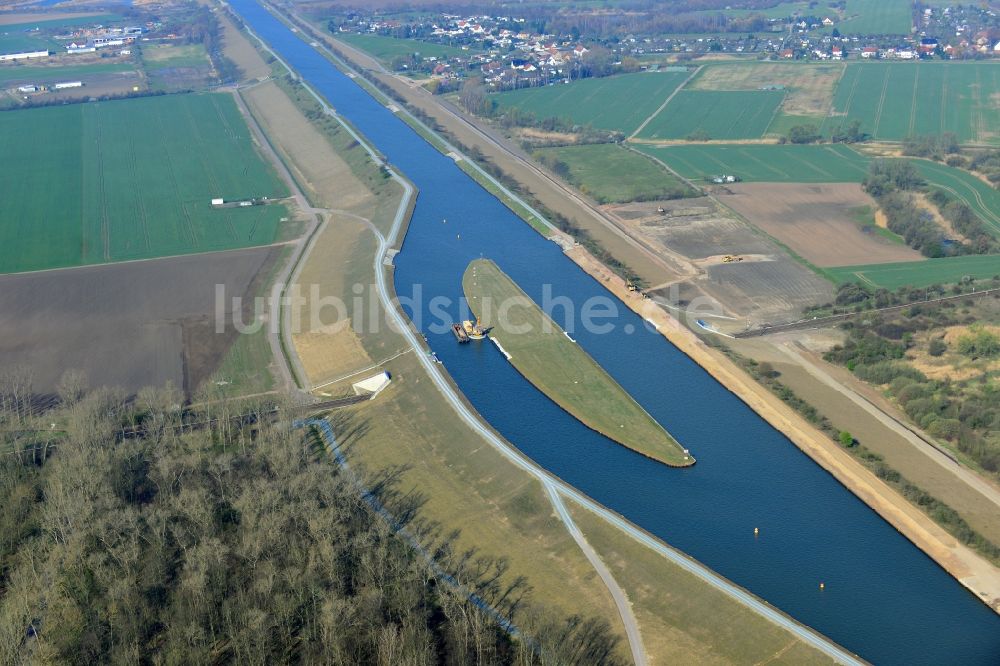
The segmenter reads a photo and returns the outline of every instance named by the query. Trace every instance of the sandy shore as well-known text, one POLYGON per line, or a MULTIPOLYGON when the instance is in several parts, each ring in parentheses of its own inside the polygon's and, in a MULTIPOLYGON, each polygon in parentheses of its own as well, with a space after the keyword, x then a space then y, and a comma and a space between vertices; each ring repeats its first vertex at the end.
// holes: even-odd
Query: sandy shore
POLYGON ((639 315, 655 324, 661 334, 747 404, 771 425, 783 433, 802 450, 989 606, 1000 614, 1000 570, 949 534, 929 517, 879 479, 859 462, 767 389, 756 382, 722 353, 707 346, 697 336, 659 306, 635 293, 627 290, 624 280, 612 272, 581 247, 575 247, 565 252, 569 257, 639 315))

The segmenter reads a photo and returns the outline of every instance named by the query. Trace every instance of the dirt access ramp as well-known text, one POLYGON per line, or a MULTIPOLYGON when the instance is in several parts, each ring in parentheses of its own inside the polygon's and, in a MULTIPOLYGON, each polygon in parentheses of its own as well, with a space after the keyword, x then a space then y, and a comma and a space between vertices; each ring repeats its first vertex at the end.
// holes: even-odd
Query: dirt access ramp
POLYGON ((229 315, 225 333, 215 332, 216 287, 221 284, 228 296, 243 296, 243 322, 252 322, 252 302, 262 280, 280 253, 280 248, 264 247, 251 249, 31 273, 0 276, 0 368, 23 366, 31 370, 36 392, 51 393, 65 370, 83 370, 91 387, 110 386, 133 392, 147 386, 162 386, 168 381, 190 393, 214 372, 238 334, 229 315))
POLYGON ((867 207, 873 210, 877 203, 855 183, 813 184, 781 183, 740 183, 726 186, 730 193, 720 195, 719 199, 755 226, 787 246, 810 262, 821 267, 886 263, 919 260, 924 257, 913 249, 885 238, 862 226, 857 220, 858 210, 867 207))

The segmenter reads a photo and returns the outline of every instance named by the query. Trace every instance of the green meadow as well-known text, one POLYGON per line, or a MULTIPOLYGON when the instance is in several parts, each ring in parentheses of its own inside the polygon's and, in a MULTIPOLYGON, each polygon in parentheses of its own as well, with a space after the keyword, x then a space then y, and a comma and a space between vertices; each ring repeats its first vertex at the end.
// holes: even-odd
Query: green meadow
POLYGON ((681 90, 671 100, 663 110, 652 119, 639 135, 639 139, 660 140, 684 139, 695 133, 702 133, 706 139, 723 140, 758 139, 764 135, 782 103, 785 93, 781 91, 723 91, 681 90))
POLYGON ((541 149, 537 151, 541 161, 551 167, 559 162, 565 165, 566 173, 559 173, 569 182, 586 194, 601 203, 624 202, 697 196, 696 192, 652 160, 616 144, 599 144, 541 149))
POLYGON ((725 174, 738 175, 743 181, 752 182, 826 183, 835 182, 860 182, 867 175, 869 159, 843 145, 787 145, 753 144, 708 145, 692 144, 661 146, 636 144, 636 148, 662 161, 681 176, 698 182, 714 175, 725 174))
POLYGON ((825 269, 832 277, 841 282, 850 282, 857 281, 872 287, 880 287, 892 290, 905 286, 919 287, 960 282, 966 276, 981 280, 988 280, 1000 274, 1000 255, 969 255, 965 256, 933 259, 921 261, 831 268, 825 269))
POLYGON ((279 220, 288 213, 282 204, 218 210, 210 205, 211 198, 284 197, 289 192, 254 148, 248 128, 230 95, 194 95, 189 94, 0 112, 0 182, 19 184, 17 188, 6 188, 0 203, 0 271, 5 273, 255 246, 275 241, 279 220))
POLYGON ((475 49, 464 50, 460 47, 434 43, 413 39, 404 39, 378 35, 366 35, 349 33, 345 34, 337 34, 336 38, 366 52, 387 64, 395 57, 418 54, 422 57, 428 57, 447 58, 455 56, 468 56, 470 52, 475 53, 475 49))

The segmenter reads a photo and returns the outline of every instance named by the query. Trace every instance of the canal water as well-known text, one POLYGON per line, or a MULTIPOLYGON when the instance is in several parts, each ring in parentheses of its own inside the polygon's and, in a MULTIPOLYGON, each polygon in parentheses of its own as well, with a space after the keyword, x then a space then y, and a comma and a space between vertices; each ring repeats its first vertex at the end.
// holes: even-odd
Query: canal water
POLYGON ((504 436, 541 465, 605 505, 870 661, 889 664, 1000 664, 1000 618, 732 394, 625 307, 620 305, 610 333, 584 330, 566 310, 607 294, 600 285, 462 172, 451 159, 441 155, 400 120, 252 0, 230 0, 249 25, 384 153, 419 189, 419 196, 401 254, 396 257, 395 282, 400 297, 422 294, 409 313, 472 404, 504 436), (491 343, 456 344, 449 330, 432 330, 432 296, 446 296, 457 302, 448 309, 448 318, 460 317, 461 277, 469 261, 483 256, 495 260, 536 302, 565 296, 571 307, 555 307, 552 314, 591 355, 699 460, 693 468, 673 470, 629 451, 581 425, 519 376, 491 343))

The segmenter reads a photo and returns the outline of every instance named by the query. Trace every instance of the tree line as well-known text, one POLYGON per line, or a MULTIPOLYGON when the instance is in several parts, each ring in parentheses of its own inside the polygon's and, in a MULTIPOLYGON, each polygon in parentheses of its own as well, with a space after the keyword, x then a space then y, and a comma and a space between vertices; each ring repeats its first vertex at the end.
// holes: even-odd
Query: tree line
POLYGON ((967 204, 936 188, 930 187, 911 162, 903 160, 880 160, 873 160, 862 186, 878 203, 887 220, 888 229, 901 236, 909 246, 930 258, 969 254, 988 254, 1000 251, 1000 244, 982 221, 967 204), (927 193, 941 216, 962 239, 949 239, 930 210, 915 204, 912 193, 927 193))
MULTIPOLYGON (((603 620, 555 615, 533 600, 526 580, 509 575, 505 561, 458 549, 452 536, 420 518, 421 497, 399 491, 400 468, 353 475, 333 465, 316 434, 292 427, 294 413, 280 403, 278 420, 225 418, 237 412, 264 414, 274 403, 207 403, 197 409, 206 427, 179 429, 181 396, 171 388, 143 391, 132 397, 110 389, 87 390, 79 376, 69 375, 60 385, 58 406, 39 410, 29 372, 14 370, 0 380, 0 663, 165 663, 496 664, 617 663, 616 638, 603 620), (122 438, 123 428, 141 424, 144 437, 122 438), (422 545, 423 554, 397 532, 402 527, 422 545), (392 517, 391 523, 365 499, 372 496, 392 517), (504 629, 508 620, 521 630, 516 636, 504 629)), ((341 418, 334 424, 340 430, 365 428, 363 420, 341 418)))

